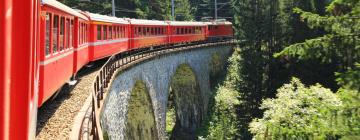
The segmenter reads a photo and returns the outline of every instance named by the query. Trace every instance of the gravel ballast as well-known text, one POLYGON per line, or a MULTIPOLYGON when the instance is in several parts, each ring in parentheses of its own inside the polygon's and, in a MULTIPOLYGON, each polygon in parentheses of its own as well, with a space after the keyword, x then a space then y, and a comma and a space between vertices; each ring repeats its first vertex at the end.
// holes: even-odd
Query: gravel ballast
POLYGON ((93 81, 98 71, 106 60, 101 60, 103 61, 96 62, 92 67, 83 69, 79 72, 78 81, 76 85, 71 87, 67 86, 64 86, 58 96, 54 100, 50 99, 45 103, 38 109, 38 113, 36 133, 36 139, 40 140, 65 139, 69 139, 69 135, 74 121, 74 118, 82 107, 85 101, 90 94, 92 89, 93 81))

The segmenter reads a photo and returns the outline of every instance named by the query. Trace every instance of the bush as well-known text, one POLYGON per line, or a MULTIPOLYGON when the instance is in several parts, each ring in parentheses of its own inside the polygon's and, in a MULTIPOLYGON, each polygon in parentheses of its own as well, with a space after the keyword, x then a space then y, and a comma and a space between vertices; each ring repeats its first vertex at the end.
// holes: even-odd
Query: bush
POLYGON ((254 135, 254 139, 322 139, 335 138, 339 136, 341 132, 337 128, 338 112, 343 106, 343 104, 339 97, 331 91, 318 84, 314 86, 306 87, 301 83, 299 79, 293 78, 290 84, 286 84, 277 90, 277 94, 275 99, 268 99, 264 100, 260 108, 265 110, 263 118, 259 119, 254 119, 250 124, 250 130, 254 135))

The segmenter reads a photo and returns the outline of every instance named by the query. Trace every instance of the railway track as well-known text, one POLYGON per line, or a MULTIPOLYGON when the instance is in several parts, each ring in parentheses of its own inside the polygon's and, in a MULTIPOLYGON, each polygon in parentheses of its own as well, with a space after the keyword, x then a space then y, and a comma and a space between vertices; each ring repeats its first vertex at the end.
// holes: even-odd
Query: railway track
POLYGON ((63 139, 69 139, 69 135, 71 131, 72 126, 74 122, 74 118, 82 107, 85 101, 88 97, 92 90, 92 83, 97 73, 102 66, 107 60, 101 60, 94 63, 92 67, 84 67, 78 74, 78 81, 76 85, 72 86, 64 86, 57 97, 55 99, 47 101, 38 111, 36 135, 36 139, 40 140, 63 139))

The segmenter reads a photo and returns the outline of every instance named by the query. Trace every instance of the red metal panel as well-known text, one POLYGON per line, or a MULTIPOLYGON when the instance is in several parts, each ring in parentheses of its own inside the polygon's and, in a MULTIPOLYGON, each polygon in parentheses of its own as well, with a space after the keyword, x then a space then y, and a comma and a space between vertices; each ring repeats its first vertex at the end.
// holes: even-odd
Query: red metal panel
POLYGON ((165 35, 161 36, 156 36, 144 37, 132 38, 132 43, 133 41, 132 45, 134 46, 130 47, 133 49, 144 48, 144 47, 157 46, 165 44, 168 42, 168 37, 165 35))
MULTIPOLYGON (((89 61, 95 61, 112 55, 118 53, 126 51, 129 49, 129 41, 127 36, 128 28, 127 30, 128 26, 127 24, 119 24, 107 23, 101 22, 91 21, 90 37, 89 46, 89 61), (124 28, 124 32, 123 30, 125 36, 117 38, 111 39, 101 40, 97 40, 97 26, 99 25, 103 26, 104 25, 113 26, 111 25, 118 26, 124 28)), ((103 38, 103 29, 101 29, 101 38, 103 38)), ((109 30, 106 31, 109 32, 109 30)))
POLYGON ((91 47, 93 51, 93 58, 90 60, 93 61, 98 60, 112 55, 115 54, 129 50, 128 49, 128 40, 125 40, 121 42, 114 43, 110 43, 108 39, 108 41, 101 41, 105 43, 109 43, 109 44, 102 45, 92 46, 91 47))
POLYGON ((232 25, 215 25, 213 29, 208 31, 209 33, 208 32, 208 37, 223 37, 227 36, 228 37, 233 36, 233 32, 232 25))
MULTIPOLYGON (((40 81, 41 81, 40 85, 39 100, 38 105, 40 106, 49 98, 63 85, 70 79, 73 73, 73 50, 67 50, 57 56, 61 56, 63 58, 57 57, 60 59, 51 59, 54 60, 50 63, 46 64, 41 64, 40 69, 40 81)), ((49 60, 49 59, 45 61, 45 62, 49 60)))
POLYGON ((39 59, 38 50, 38 23, 37 21, 39 1, 35 0, 29 1, 1 0, 0 3, 0 46, 0 98, 1 107, 0 112, 0 138, 5 140, 10 139, 20 140, 35 139, 35 126, 37 107, 36 108, 37 93, 37 83, 38 69, 37 64, 39 59))

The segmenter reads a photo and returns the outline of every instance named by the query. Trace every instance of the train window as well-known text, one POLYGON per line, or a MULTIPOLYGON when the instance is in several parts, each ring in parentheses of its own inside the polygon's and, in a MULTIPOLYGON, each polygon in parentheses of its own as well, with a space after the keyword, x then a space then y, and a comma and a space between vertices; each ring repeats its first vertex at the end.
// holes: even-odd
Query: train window
POLYGON ((112 37, 112 28, 113 27, 109 26, 109 32, 108 39, 111 39, 112 37))
POLYGON ((60 29, 59 44, 60 50, 61 52, 64 48, 64 33, 65 19, 64 17, 61 17, 60 22, 60 29))
POLYGON ((184 34, 185 33, 185 29, 183 28, 181 28, 181 34, 184 34))
POLYGON ((83 23, 83 45, 86 41, 86 25, 87 24, 83 23))
POLYGON ((82 44, 82 36, 81 38, 82 30, 82 26, 81 22, 79 22, 78 31, 78 37, 79 39, 78 44, 82 44))
POLYGON ((180 28, 177 28, 177 30, 176 34, 180 34, 180 28))
POLYGON ((101 40, 101 25, 97 25, 97 40, 101 40))
POLYGON ((138 37, 142 36, 141 28, 142 29, 141 27, 137 27, 137 31, 135 32, 137 32, 137 36, 140 36, 138 37))
POLYGON ((86 41, 86 25, 87 24, 83 23, 83 45, 86 41))
POLYGON ((116 26, 113 26, 113 30, 112 37, 114 39, 116 39, 116 26))
POLYGON ((122 25, 119 29, 119 37, 122 38, 123 36, 122 34, 123 30, 122 32, 123 28, 122 25))
POLYGON ((46 26, 45 41, 45 55, 49 55, 50 53, 50 36, 51 22, 52 18, 50 13, 46 13, 46 26))
POLYGON ((68 49, 70 48, 70 19, 67 18, 66 21, 66 44, 65 42, 66 46, 65 44, 67 50, 68 49))
POLYGON ((80 29, 81 33, 80 32, 81 37, 80 35, 81 40, 81 44, 85 43, 84 42, 84 24, 81 22, 80 26, 81 24, 81 31, 80 29))
POLYGON ((121 36, 124 37, 125 37, 125 27, 121 27, 121 36))
POLYGON ((125 27, 122 27, 123 30, 122 35, 125 39, 126 36, 126 33, 127 31, 125 27))
POLYGON ((53 37, 52 35, 53 39, 53 53, 56 53, 58 49, 58 33, 59 21, 59 17, 58 15, 54 15, 53 30, 53 37))
POLYGON ((121 28, 123 27, 119 26, 118 30, 119 29, 118 35, 120 39, 122 37, 121 34, 121 28))
POLYGON ((142 27, 142 36, 146 36, 146 27, 142 27))
POLYGON ((107 38, 107 26, 105 24, 103 27, 103 40, 106 40, 107 38))
POLYGON ((115 26, 114 28, 114 32, 115 38, 119 38, 118 35, 118 27, 120 26, 115 26))
POLYGON ((122 38, 122 27, 119 27, 119 37, 122 38))
POLYGON ((70 25, 70 35, 69 36, 70 40, 69 38, 70 45, 69 45, 72 49, 73 45, 73 32, 74 34, 73 27, 73 21, 71 18, 70 25))
POLYGON ((85 26, 84 31, 85 42, 84 42, 85 44, 88 40, 88 35, 87 37, 88 33, 87 35, 88 27, 86 23, 84 23, 84 28, 85 26))
POLYGON ((118 37, 119 33, 119 26, 116 26, 115 29, 115 38, 119 38, 119 35, 118 37))
POLYGON ((123 37, 122 36, 122 32, 121 34, 122 27, 119 27, 119 38, 123 37))

